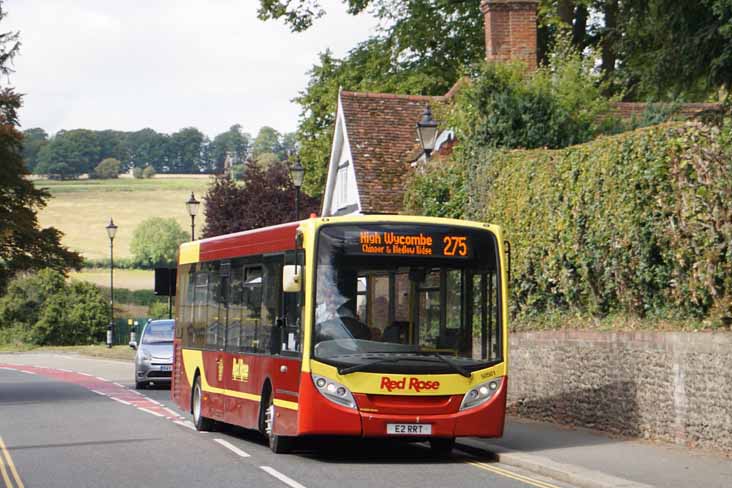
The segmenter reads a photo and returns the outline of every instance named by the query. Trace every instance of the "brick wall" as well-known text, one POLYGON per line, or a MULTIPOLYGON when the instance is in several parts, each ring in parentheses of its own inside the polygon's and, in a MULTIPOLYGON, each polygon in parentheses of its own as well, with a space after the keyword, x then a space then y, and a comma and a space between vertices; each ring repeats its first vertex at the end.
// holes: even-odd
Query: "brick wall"
POLYGON ((482 0, 481 9, 484 15, 484 25, 486 45, 486 59, 491 61, 523 60, 531 71, 537 68, 537 27, 536 14, 538 2, 534 0, 482 0))
POLYGON ((508 399, 510 413, 536 419, 592 428, 618 434, 666 441, 690 446, 720 450, 732 453, 732 333, 683 333, 552 331, 553 332, 514 333, 511 337, 509 394, 508 399))

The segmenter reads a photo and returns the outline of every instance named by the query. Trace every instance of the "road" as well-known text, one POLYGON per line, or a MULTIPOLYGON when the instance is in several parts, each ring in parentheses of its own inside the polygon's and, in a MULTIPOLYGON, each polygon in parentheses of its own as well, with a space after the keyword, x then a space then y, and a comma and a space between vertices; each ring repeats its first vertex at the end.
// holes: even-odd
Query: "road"
POLYGON ((37 354, 26 361, 20 356, 14 357, 14 364, 5 364, 0 372, 0 487, 181 487, 217 487, 240 486, 275 487, 370 487, 376 486, 423 487, 440 486, 515 488, 523 487, 570 488, 565 484, 494 462, 490 453, 477 449, 460 450, 448 459, 434 459, 426 445, 338 440, 303 442, 295 454, 274 455, 257 434, 232 427, 201 434, 193 429, 186 413, 178 411, 169 399, 169 391, 164 389, 145 390, 141 396, 132 390, 132 366, 128 363, 37 354))

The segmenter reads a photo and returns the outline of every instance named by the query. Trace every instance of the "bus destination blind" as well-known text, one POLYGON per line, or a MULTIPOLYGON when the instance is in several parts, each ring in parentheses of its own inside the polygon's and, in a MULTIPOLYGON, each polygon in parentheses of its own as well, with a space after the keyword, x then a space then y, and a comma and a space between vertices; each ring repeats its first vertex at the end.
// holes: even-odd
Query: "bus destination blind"
POLYGON ((356 232, 347 232, 346 237, 346 253, 352 255, 395 256, 405 256, 470 259, 473 253, 471 242, 468 235, 456 233, 437 233, 433 232, 403 233, 388 231, 362 231, 356 232))

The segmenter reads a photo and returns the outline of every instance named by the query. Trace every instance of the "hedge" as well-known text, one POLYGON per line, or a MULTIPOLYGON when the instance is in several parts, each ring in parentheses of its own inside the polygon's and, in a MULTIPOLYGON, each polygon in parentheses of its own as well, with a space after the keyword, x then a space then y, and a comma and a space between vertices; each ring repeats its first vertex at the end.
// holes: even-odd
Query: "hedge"
POLYGON ((729 317, 732 289, 732 145, 729 131, 694 123, 671 123, 595 140, 589 143, 560 150, 486 151, 466 183, 472 209, 468 217, 503 224, 513 249, 513 310, 524 316, 548 310, 565 309, 601 315, 617 311, 645 316, 729 317))

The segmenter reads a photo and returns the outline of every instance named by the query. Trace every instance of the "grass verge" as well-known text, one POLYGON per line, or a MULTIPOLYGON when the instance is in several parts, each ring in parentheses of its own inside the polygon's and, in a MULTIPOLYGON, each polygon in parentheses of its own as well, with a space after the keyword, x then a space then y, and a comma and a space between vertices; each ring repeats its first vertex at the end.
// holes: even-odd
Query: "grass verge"
POLYGON ((119 345, 108 348, 104 345, 64 346, 46 346, 42 347, 20 343, 18 344, 0 344, 0 353, 15 352, 51 352, 73 354, 98 358, 130 361, 134 360, 135 352, 128 346, 119 345))

